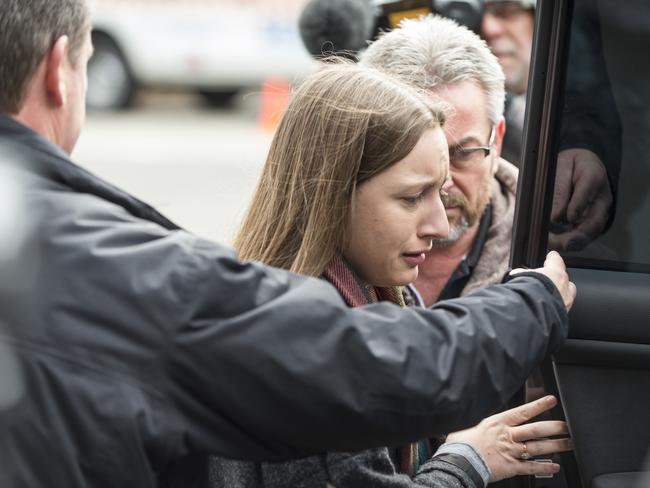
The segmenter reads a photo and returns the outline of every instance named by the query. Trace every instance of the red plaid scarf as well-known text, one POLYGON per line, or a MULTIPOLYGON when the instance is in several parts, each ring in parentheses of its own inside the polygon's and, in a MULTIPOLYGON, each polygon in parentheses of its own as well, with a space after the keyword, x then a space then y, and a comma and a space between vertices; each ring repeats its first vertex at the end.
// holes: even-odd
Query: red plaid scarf
MULTIPOLYGON (((323 273, 323 277, 335 286, 347 304, 351 307, 358 307, 384 300, 397 304, 404 307, 405 303, 401 287, 375 287, 365 284, 345 259, 339 256, 331 262, 323 273)), ((400 463, 400 471, 410 476, 414 476, 418 468, 433 454, 430 443, 427 439, 398 448, 398 455, 400 463)))

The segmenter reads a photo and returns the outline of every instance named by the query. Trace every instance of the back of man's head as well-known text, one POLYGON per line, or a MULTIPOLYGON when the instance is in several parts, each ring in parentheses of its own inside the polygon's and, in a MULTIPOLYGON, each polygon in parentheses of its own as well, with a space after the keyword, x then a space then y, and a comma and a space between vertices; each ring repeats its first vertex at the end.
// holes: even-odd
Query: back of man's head
POLYGON ((69 55, 72 62, 76 64, 90 22, 86 0, 0 0, 0 113, 17 114, 21 108, 30 82, 37 68, 56 40, 65 35, 69 37, 70 47, 69 55))
POLYGON ((417 20, 404 20, 398 28, 382 35, 361 54, 360 64, 384 71, 421 90, 432 90, 464 81, 475 83, 482 88, 487 97, 488 115, 492 123, 496 124, 503 115, 505 97, 504 74, 497 60, 483 40, 470 30, 449 19, 431 15, 417 20))

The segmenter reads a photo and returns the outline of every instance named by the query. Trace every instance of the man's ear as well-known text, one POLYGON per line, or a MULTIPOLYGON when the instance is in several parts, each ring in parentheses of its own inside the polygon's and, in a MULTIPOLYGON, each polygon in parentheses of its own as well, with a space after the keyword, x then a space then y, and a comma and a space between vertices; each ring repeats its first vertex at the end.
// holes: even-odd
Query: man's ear
POLYGON ((67 102, 67 90, 65 72, 69 49, 69 40, 67 36, 63 36, 58 38, 48 53, 45 60, 46 64, 45 69, 46 90, 49 104, 50 102, 56 107, 61 107, 67 102))
POLYGON ((494 143, 497 157, 501 156, 502 147, 503 143, 503 139, 505 134, 506 128, 505 118, 502 116, 496 125, 494 143))

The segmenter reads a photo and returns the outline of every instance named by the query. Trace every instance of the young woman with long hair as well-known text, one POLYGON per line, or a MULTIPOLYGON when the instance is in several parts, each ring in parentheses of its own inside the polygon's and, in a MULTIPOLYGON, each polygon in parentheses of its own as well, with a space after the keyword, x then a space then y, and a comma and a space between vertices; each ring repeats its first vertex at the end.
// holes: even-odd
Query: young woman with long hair
MULTIPOLYGON (((449 228, 441 198, 448 176, 448 149, 443 130, 445 107, 379 72, 343 63, 332 63, 310 77, 295 91, 276 133, 254 197, 234 242, 242 260, 252 260, 331 281, 351 308, 383 300, 404 306, 410 297, 403 288, 416 279, 419 266, 436 237, 445 237, 449 228)), ((559 469, 556 464, 528 462, 528 451, 538 455, 569 449, 567 439, 543 441, 536 437, 566 434, 564 423, 542 422, 518 425, 555 405, 550 397, 489 418, 467 431, 451 434, 434 457, 430 438, 406 446, 379 448, 358 453, 330 453, 285 463, 250 463, 211 459, 211 486, 246 487, 324 487, 329 483, 337 488, 446 486, 483 486, 485 482, 528 472, 551 473, 559 469)))

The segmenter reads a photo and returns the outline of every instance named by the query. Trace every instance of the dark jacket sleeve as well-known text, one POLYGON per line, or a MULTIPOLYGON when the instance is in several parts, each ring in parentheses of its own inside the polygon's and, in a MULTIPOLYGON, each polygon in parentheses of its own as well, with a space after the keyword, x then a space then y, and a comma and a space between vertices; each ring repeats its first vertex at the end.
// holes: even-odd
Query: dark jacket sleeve
POLYGON ((432 309, 404 309, 385 303, 350 310, 330 284, 256 264, 241 264, 228 249, 195 239, 193 248, 179 257, 183 262, 165 264, 179 274, 175 291, 182 300, 167 350, 166 368, 174 381, 170 383, 173 416, 177 421, 176 443, 168 447, 174 456, 197 451, 253 460, 282 460, 330 450, 353 450, 384 445, 397 445, 423 437, 468 427, 506 402, 546 353, 558 347, 567 333, 567 315, 555 287, 544 279, 525 275, 502 285, 491 286, 465 298, 440 303, 432 309))
MULTIPOLYGON (((567 315, 555 288, 540 278, 526 276, 427 309, 403 309, 387 303, 350 310, 330 284, 259 265, 240 263, 232 250, 136 217, 119 205, 111 205, 88 193, 62 191, 60 184, 38 181, 38 190, 29 192, 29 206, 39 218, 34 241, 40 252, 38 277, 31 290, 29 316, 15 322, 13 344, 22 359, 29 389, 24 418, 11 441, 22 462, 14 470, 43 480, 43 484, 54 478, 62 486, 84 486, 89 483, 73 483, 84 465, 96 479, 114 479, 119 474, 144 486, 153 486, 154 476, 169 474, 190 455, 213 454, 251 460, 284 460, 332 450, 358 451, 372 447, 393 445, 469 426, 504 403, 547 352, 559 346, 567 332, 567 315), (53 469, 29 470, 30 463, 48 463, 53 469), (66 471, 65 482, 51 476, 54 468, 66 471), (133 460, 126 474, 119 469, 133 460)), ((191 486, 185 475, 183 486, 191 486)))

